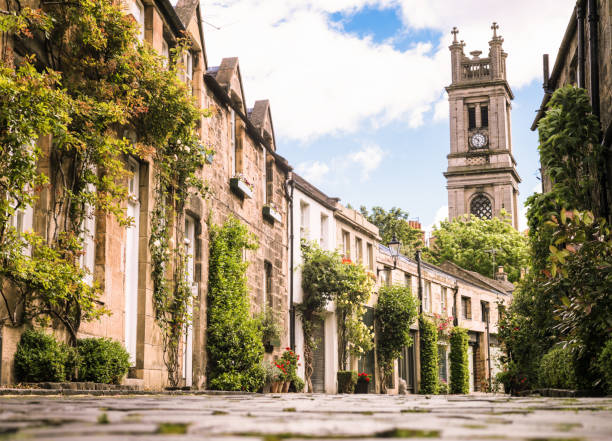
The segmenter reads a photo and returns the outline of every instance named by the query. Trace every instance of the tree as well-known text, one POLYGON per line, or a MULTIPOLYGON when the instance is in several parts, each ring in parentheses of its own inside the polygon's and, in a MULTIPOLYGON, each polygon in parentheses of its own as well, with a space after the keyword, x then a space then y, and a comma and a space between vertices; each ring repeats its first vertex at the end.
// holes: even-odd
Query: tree
POLYGON ((395 285, 382 287, 378 294, 378 302, 375 308, 375 313, 378 363, 381 374, 381 383, 386 389, 387 381, 392 372, 394 360, 400 358, 403 347, 413 345, 410 335, 410 327, 418 315, 417 298, 412 295, 409 287, 395 285))
POLYGON ((360 211, 365 216, 368 221, 378 227, 382 244, 388 244, 394 236, 401 242, 401 253, 410 257, 414 256, 416 249, 420 248, 424 245, 422 231, 411 227, 408 222, 409 214, 400 208, 394 207, 387 211, 383 208, 378 206, 372 207, 371 212, 364 206, 360 206, 360 211))
POLYGON ((493 277, 497 265, 503 265, 510 281, 515 282, 519 280, 522 267, 526 268, 528 264, 528 256, 527 237, 515 230, 507 219, 494 218, 489 220, 470 215, 462 218, 441 222, 439 227, 434 228, 435 241, 431 251, 432 261, 439 264, 445 261, 450 261, 466 269, 474 271, 488 277, 493 277))

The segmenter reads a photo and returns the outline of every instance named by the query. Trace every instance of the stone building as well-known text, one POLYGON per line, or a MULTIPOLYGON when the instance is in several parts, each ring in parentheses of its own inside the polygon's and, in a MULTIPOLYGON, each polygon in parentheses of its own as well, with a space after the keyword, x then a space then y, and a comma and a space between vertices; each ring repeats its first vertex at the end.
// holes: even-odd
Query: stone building
POLYGON ((451 144, 447 170, 444 174, 447 180, 449 215, 450 220, 469 214, 488 219, 499 215, 503 210, 509 214, 513 226, 518 229, 518 185, 521 181, 516 169, 516 162, 512 153, 511 122, 511 102, 513 95, 506 77, 506 54, 502 49, 503 38, 497 35, 497 25, 493 23, 493 36, 489 44, 489 51, 486 57, 481 58, 482 51, 472 51, 469 58, 464 53, 464 43, 457 40, 458 30, 453 30, 454 40, 450 47, 452 67, 452 84, 447 87, 450 109, 450 135, 451 144))
MULTIPOLYGON (((277 153, 269 102, 256 101, 253 108, 247 108, 237 59, 224 59, 219 67, 208 68, 199 2, 195 0, 179 0, 174 9, 168 0, 146 1, 126 0, 122 7, 141 28, 140 39, 166 57, 180 38, 187 38, 189 49, 181 61, 184 66, 183 80, 191 86, 191 91, 199 107, 212 109, 212 117, 202 119, 199 129, 201 142, 216 151, 200 174, 211 190, 207 197, 193 196, 187 201, 184 216, 184 234, 188 261, 187 276, 194 295, 193 320, 181 343, 180 357, 181 385, 202 388, 206 386, 206 307, 209 223, 221 224, 230 214, 242 221, 259 240, 259 249, 245 256, 250 263, 247 275, 253 315, 267 307, 277 310, 285 332, 287 328, 287 203, 285 184, 290 167, 277 153)), ((127 215, 135 219, 134 225, 125 228, 111 215, 92 216, 88 219, 82 264, 92 272, 91 281, 99 282, 104 291, 100 301, 111 314, 81 326, 78 337, 108 337, 123 343, 130 355, 132 367, 126 381, 141 387, 158 389, 167 385, 167 371, 164 364, 161 332, 155 320, 149 244, 154 196, 155 164, 152 157, 139 158, 129 157, 124 160, 132 175, 125 183, 130 196, 124 205, 127 215)), ((12 363, 19 336, 23 330, 4 326, 1 330, 1 355, 0 384, 14 383, 12 363)), ((52 189, 47 189, 29 212, 19 213, 19 228, 44 234, 48 223, 48 205, 52 189)), ((48 151, 50 143, 48 139, 40 139, 42 151, 48 151)), ((288 344, 284 337, 277 345, 276 352, 288 344)), ((43 172, 49 165, 42 161, 39 167, 43 172)))
MULTIPOLYGON (((449 262, 436 266, 422 261, 419 280, 419 261, 402 255, 394 262, 389 248, 380 244, 377 263, 378 286, 402 285, 410 288, 413 295, 420 298, 421 312, 440 323, 467 328, 469 337, 468 355, 470 378, 470 392, 486 390, 489 378, 493 378, 499 370, 500 349, 497 337, 500 305, 509 305, 514 287, 512 283, 508 282, 502 268, 497 276, 500 280, 491 279, 459 267, 449 262)), ((411 327, 412 346, 405 347, 402 352, 402 358, 396 361, 393 377, 388 385, 388 393, 398 393, 400 379, 405 380, 408 393, 417 393, 420 389, 420 341, 418 323, 414 322, 411 327)), ((438 340, 439 378, 448 383, 450 379, 449 343, 447 336, 438 340)), ((374 375, 375 371, 365 370, 374 375)))
MULTIPOLYGON (((594 114, 600 122, 602 132, 600 139, 608 154, 608 164, 606 176, 601 180, 601 186, 607 190, 601 194, 601 203, 605 210, 604 214, 611 215, 609 208, 612 198, 612 122, 612 0, 578 0, 571 16, 560 46, 552 71, 549 71, 549 56, 544 54, 544 94, 541 106, 530 130, 536 130, 538 122, 546 114, 546 106, 555 90, 569 84, 588 90, 594 114)), ((550 191, 552 184, 545 171, 542 171, 543 192, 550 191)))

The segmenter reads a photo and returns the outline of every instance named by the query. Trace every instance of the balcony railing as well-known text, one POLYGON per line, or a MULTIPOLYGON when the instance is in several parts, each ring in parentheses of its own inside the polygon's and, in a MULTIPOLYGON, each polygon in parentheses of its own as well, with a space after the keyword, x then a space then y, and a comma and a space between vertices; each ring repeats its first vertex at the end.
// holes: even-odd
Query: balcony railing
POLYGON ((491 70, 489 61, 482 61, 478 62, 474 62, 464 63, 462 66, 462 79, 466 81, 489 79, 491 78, 491 70))

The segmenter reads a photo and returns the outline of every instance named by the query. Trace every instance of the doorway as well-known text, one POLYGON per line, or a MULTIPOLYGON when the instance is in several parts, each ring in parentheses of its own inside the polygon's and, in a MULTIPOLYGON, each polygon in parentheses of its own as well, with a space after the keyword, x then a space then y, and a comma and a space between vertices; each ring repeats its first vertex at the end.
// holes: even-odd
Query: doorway
POLYGON ((311 378, 313 392, 318 393, 325 393, 325 354, 326 350, 325 339, 325 331, 324 320, 318 320, 313 327, 313 337, 315 342, 316 348, 313 353, 313 372, 311 378))
POLYGON ((140 167, 138 162, 134 159, 130 159, 128 165, 129 169, 132 174, 128 181, 128 195, 127 216, 133 219, 133 223, 126 230, 125 258, 125 315, 124 324, 125 346, 130 358, 130 365, 135 367, 136 361, 137 329, 138 309, 139 237, 139 213, 140 209, 139 196, 139 179, 140 167))

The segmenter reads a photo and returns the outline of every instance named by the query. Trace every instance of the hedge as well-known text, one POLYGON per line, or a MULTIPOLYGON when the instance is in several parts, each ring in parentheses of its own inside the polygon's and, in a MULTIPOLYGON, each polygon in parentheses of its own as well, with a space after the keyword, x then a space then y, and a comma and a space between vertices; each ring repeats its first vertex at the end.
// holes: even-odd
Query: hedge
POLYGON ((570 347, 557 346, 548 351, 541 359, 538 373, 539 385, 544 388, 575 389, 577 386, 577 379, 574 364, 574 360, 570 347))
POLYGON ((15 371, 18 381, 27 382, 62 382, 66 380, 66 369, 65 365, 68 360, 68 353, 67 346, 55 340, 52 335, 48 335, 39 330, 29 329, 23 333, 17 347, 14 359, 15 365, 15 371))
POLYGON ((89 338, 78 340, 77 347, 80 359, 79 380, 110 384, 120 384, 123 378, 127 373, 130 367, 129 354, 120 342, 104 338, 89 338))
POLYGON ((438 383, 438 347, 437 343, 438 333, 435 323, 431 320, 421 316, 419 320, 420 325, 421 355, 421 386, 420 393, 425 394, 436 394, 438 383))
POLYGON ((338 393, 345 393, 350 394, 354 393, 355 387, 357 383, 358 377, 357 372, 353 371, 338 371, 337 373, 338 389, 338 393))
POLYGON ((451 329, 450 338, 450 392, 454 394, 465 394, 469 393, 469 371, 468 348, 468 333, 466 329, 458 327, 451 329))
POLYGON ((604 346, 604 347, 598 358, 597 366, 605 382, 606 390, 608 394, 612 394, 612 339, 609 339, 604 346))
POLYGON ((257 391, 265 382, 265 372, 261 366, 264 350, 261 331, 256 320, 250 316, 250 303, 246 275, 248 263, 243 261, 243 253, 245 249, 257 249, 255 238, 241 222, 230 216, 222 226, 211 225, 210 231, 209 284, 207 310, 207 319, 208 387, 213 390, 257 391))

